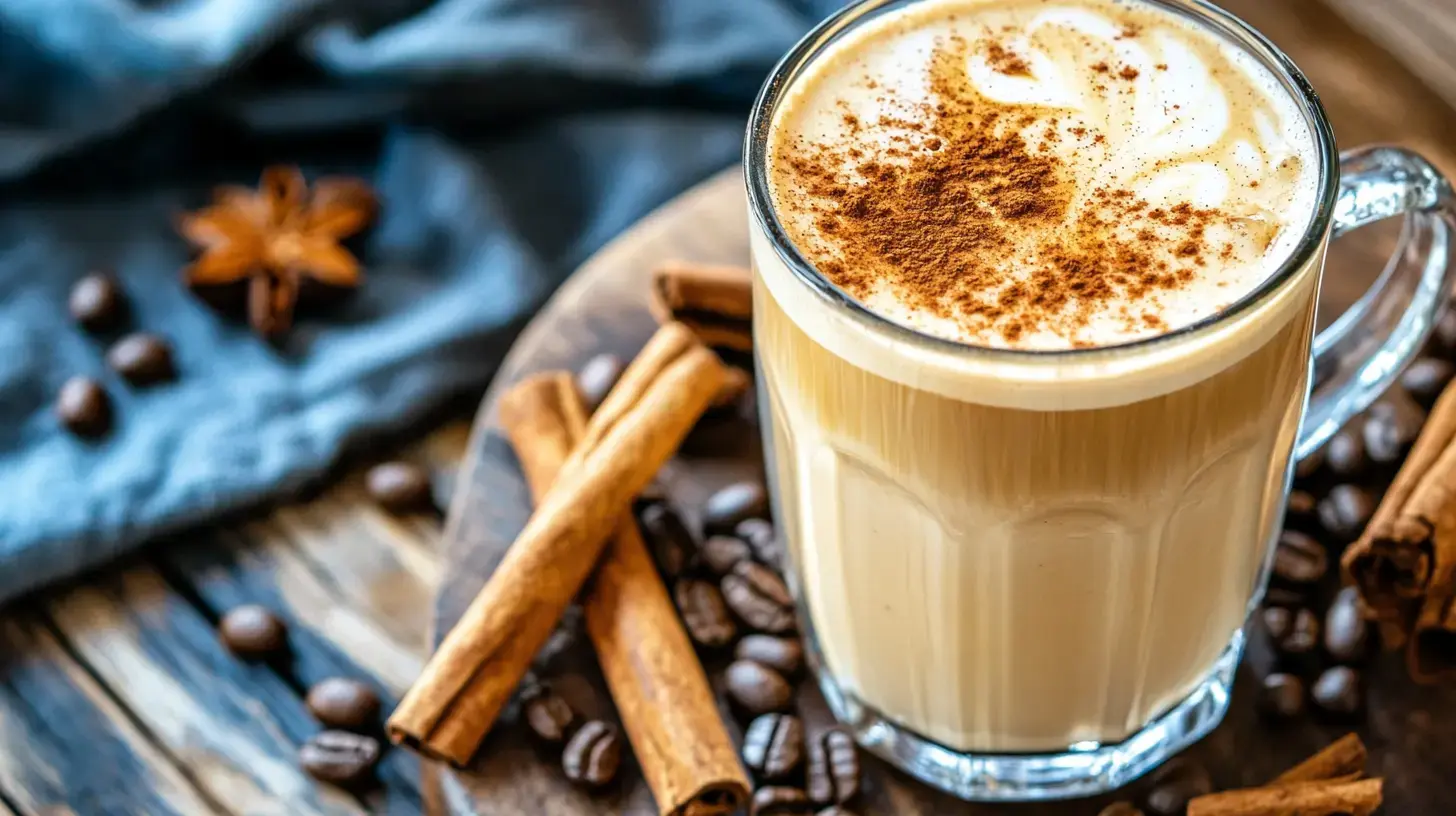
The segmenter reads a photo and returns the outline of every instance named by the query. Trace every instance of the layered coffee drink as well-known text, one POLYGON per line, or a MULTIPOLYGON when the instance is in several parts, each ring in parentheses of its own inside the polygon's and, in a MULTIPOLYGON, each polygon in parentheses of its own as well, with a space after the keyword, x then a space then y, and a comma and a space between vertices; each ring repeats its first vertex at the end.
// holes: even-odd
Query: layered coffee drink
POLYGON ((1230 654, 1264 576, 1309 381, 1308 358, 1321 253, 1288 264, 1315 219, 1320 163, 1310 125, 1284 85, 1261 63, 1197 19, 1158 3, 1132 0, 925 0, 901 4, 843 33, 794 77, 768 128, 767 170, 774 216, 791 250, 761 230, 754 235, 755 339, 775 502, 823 681, 861 710, 956 753, 1052 752, 1124 741, 1195 694, 1230 654))

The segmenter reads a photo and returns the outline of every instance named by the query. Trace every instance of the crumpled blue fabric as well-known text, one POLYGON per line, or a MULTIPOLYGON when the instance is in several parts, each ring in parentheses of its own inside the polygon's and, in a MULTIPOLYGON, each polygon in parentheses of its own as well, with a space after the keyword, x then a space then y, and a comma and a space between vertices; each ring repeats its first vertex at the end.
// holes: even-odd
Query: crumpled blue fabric
POLYGON ((0 600, 103 562, 151 537, 291 490, 322 473, 352 446, 373 435, 402 430, 450 398, 482 389, 523 320, 586 255, 658 203, 737 159, 748 103, 772 64, 815 22, 840 4, 827 0, 0 0, 0 600), (254 184, 263 165, 298 163, 309 176, 342 172, 367 178, 386 204, 362 247, 367 283, 337 304, 300 311, 294 330, 276 347, 256 338, 242 321, 201 301, 177 282, 191 252, 172 229, 176 213, 202 205, 218 183, 254 184), (107 340, 81 331, 67 316, 66 295, 75 280, 97 267, 115 270, 132 305, 125 329, 158 332, 172 341, 180 374, 176 383, 133 388, 104 367, 107 340), (80 441, 61 429, 51 409, 59 385, 75 373, 98 376, 112 395, 117 423, 100 442, 80 441))

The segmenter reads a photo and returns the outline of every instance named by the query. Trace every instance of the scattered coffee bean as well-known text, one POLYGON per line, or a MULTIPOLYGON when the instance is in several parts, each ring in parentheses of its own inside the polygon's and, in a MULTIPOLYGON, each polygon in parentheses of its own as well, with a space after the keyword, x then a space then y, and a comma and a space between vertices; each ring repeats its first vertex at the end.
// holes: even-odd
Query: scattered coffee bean
POLYGON ((770 569, 751 561, 741 561, 721 581, 722 594, 727 604, 740 619, 755 629, 773 634, 781 634, 792 631, 795 625, 792 599, 782 579, 770 569))
POLYGON ((767 499, 763 484, 752 481, 743 481, 726 486, 710 496, 705 503, 702 510, 703 525, 705 533, 730 533, 738 523, 750 517, 764 517, 767 513, 767 499))
POLYGON ((1265 628, 1269 635, 1272 643, 1277 643, 1287 637, 1292 630, 1295 611, 1289 608, 1280 606, 1270 606, 1261 610, 1261 614, 1265 628))
POLYGON ((734 532, 737 537, 748 543, 759 561, 777 570, 782 570, 782 551, 773 523, 761 518, 749 518, 737 523, 734 532))
POLYGON ((1363 685, 1359 673, 1353 668, 1346 666, 1336 666, 1326 670, 1320 675, 1311 688, 1311 699, 1325 713, 1339 717, 1347 717, 1358 713, 1363 704, 1363 685))
POLYGON ((1183 757, 1176 757, 1163 766, 1153 779, 1153 787, 1145 801, 1146 811, 1157 816, 1179 816, 1185 812, 1189 800, 1212 792, 1212 782, 1206 770, 1194 761, 1183 757))
POLYGON ((1124 801, 1112 803, 1104 808, 1099 812, 1098 816, 1144 816, 1143 812, 1130 802, 1124 801))
POLYGON ((836 805, 819 811, 814 816, 855 816, 857 815, 845 808, 836 805))
POLYGON ((660 480, 655 478, 634 498, 633 505, 634 512, 640 513, 649 506, 668 502, 668 495, 665 487, 660 480))
POLYGON ((739 640, 734 653, 737 659, 754 661, 773 669, 788 677, 798 674, 803 665, 803 646, 797 638, 781 637, 759 634, 750 634, 739 640))
POLYGON ((1369 655, 1371 642, 1371 625, 1365 616, 1357 588, 1348 585, 1339 591, 1327 609, 1324 628, 1325 651, 1335 660, 1342 663, 1359 663, 1369 655))
POLYGON ((599 354, 588 361, 579 371, 576 378, 582 400, 588 414, 593 413, 600 405, 620 377, 625 367, 621 359, 612 354, 599 354))
POLYGON ((753 716, 787 709, 793 698, 794 689, 782 675, 772 669, 751 660, 735 660, 725 669, 724 680, 725 688, 730 698, 746 713, 753 716))
POLYGON ((1290 492, 1286 507, 1286 524, 1292 528, 1307 532, 1317 528, 1318 521, 1317 510, 1317 501, 1313 494, 1303 490, 1296 489, 1290 492))
POLYGON ((558 744, 564 742, 572 732, 578 720, 576 713, 567 701, 545 684, 536 683, 530 686, 522 692, 522 712, 525 722, 538 739, 550 744, 558 744))
POLYGON ((861 767, 853 738, 845 731, 836 728, 827 730, 810 741, 808 748, 808 766, 806 772, 806 786, 810 798, 818 805, 842 804, 851 800, 858 794, 861 782, 861 767))
POLYGON ((755 718, 744 733, 742 753, 745 765, 762 780, 777 780, 788 776, 798 769, 804 758, 804 732, 803 725, 799 718, 789 714, 769 713, 755 718))
POLYGON ((1396 400, 1387 398, 1372 406, 1363 428, 1363 435, 1368 458, 1378 464, 1392 464, 1401 460, 1414 442, 1426 420, 1426 413, 1411 400, 1396 400))
POLYGON ((171 347, 165 340, 155 335, 141 332, 127 335, 119 340, 107 350, 106 359, 107 365, 133 385, 142 386, 175 379, 175 370, 171 347))
POLYGON ((616 727, 600 720, 592 720, 583 724, 570 739, 563 752, 562 764, 565 774, 571 781, 592 787, 604 786, 615 779, 621 760, 621 743, 616 727))
POLYGON ((667 502, 656 502, 642 507, 639 516, 639 522, 649 548, 660 571, 669 579, 676 578, 686 570, 692 553, 696 548, 694 538, 676 511, 667 502))
POLYGON ((1330 560, 1323 545, 1307 534, 1292 530, 1285 530, 1281 533, 1276 549, 1273 565, 1273 577, 1288 584, 1301 585, 1316 583, 1326 575, 1330 560))
POLYGON ((1285 669, 1303 671, 1315 666, 1320 642, 1320 626, 1318 617, 1308 609, 1300 609, 1295 611, 1287 630, 1282 637, 1275 639, 1274 646, 1285 669))
POLYGON ((262 659, 281 653, 287 646, 287 631, 284 622, 267 608, 251 604, 233 608, 222 617, 219 623, 220 638, 225 647, 237 656, 248 659, 262 659))
POLYGON ((120 321, 125 311, 125 303, 120 287, 112 276, 101 272, 94 272, 80 279, 71 290, 68 301, 69 311, 73 320, 89 331, 104 331, 115 327, 120 321))
POLYGON ((111 426, 112 414, 110 398, 98 382, 88 377, 77 376, 65 381, 58 394, 55 410, 60 420, 74 435, 90 438, 97 438, 108 432, 111 426))
POLYGON ((1334 435, 1324 449, 1325 466, 1329 472, 1340 478, 1351 479, 1356 478, 1364 472, 1368 464, 1365 444, 1359 427, 1364 421, 1360 419, 1355 419, 1351 424, 1334 435))
POLYGON ((1292 719, 1302 714, 1305 708, 1305 684, 1298 676, 1287 673, 1276 672, 1270 674, 1263 679, 1257 704, 1257 708, 1261 715, 1270 720, 1285 720, 1292 719))
POLYGON ((1311 479, 1318 475, 1323 469, 1325 464, 1325 452, 1323 447, 1295 463, 1295 478, 1302 481, 1311 479))
POLYGON ((1376 502, 1368 491, 1356 485, 1343 484, 1335 486, 1319 504, 1318 513, 1323 529, 1342 543, 1357 539, 1375 510, 1376 502))
POLYGON ((366 684, 354 679, 339 677, 325 679, 314 685, 306 694, 306 705, 311 714, 327 728, 356 731, 366 729, 374 725, 380 712, 381 702, 374 690, 366 684))
POLYGON ((790 814, 808 814, 812 808, 808 797, 802 789, 785 786, 768 786, 757 789, 752 797, 750 812, 751 816, 786 816, 790 814))
POLYGON ((299 753, 300 764, 304 771, 315 779, 344 787, 356 787, 369 780, 381 754, 379 741, 371 737, 338 730, 327 730, 315 735, 302 746, 299 753))
POLYGON ((365 477, 366 489, 372 500, 390 512, 401 513, 415 511, 428 507, 431 502, 431 486, 429 474, 421 467, 410 462, 397 461, 381 463, 370 468, 365 477))
POLYGON ((720 576, 728 574, 738 563, 752 558, 752 553, 747 543, 735 536, 716 535, 708 538, 699 549, 700 559, 712 572, 720 576))
POLYGON ((702 647, 715 648, 725 646, 732 641, 738 631, 718 588, 709 582, 693 579, 679 579, 674 588, 674 598, 685 627, 694 641, 702 647))
POLYGON ((1429 409, 1446 386, 1456 375, 1456 367, 1446 360, 1433 357, 1425 357, 1417 360, 1409 366, 1400 378, 1400 385, 1422 406, 1429 409))

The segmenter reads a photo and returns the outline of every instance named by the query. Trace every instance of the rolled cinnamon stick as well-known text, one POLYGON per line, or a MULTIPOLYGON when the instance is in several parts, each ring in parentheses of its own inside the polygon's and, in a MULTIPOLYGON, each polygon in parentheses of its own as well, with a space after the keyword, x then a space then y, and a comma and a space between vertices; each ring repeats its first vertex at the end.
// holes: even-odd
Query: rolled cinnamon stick
POLYGON ((1363 775, 1368 752, 1358 735, 1352 732, 1339 739, 1307 759, 1276 777, 1272 784, 1288 784, 1324 780, 1349 780, 1363 775))
POLYGON ((624 373, 591 420, 563 472, 571 474, 550 490, 488 581, 437 650, 387 723, 390 739, 459 766, 469 760, 585 580, 624 509, 670 457, 721 387, 724 368, 685 326, 673 322, 662 326, 624 373))
MULTIPOLYGON (((735 812, 746 800, 750 786, 719 714, 710 685, 630 513, 621 518, 584 593, 585 624, 624 727, 662 816, 713 816, 735 812)), ((531 490, 539 502, 553 482, 566 475, 562 468, 577 439, 583 435, 587 420, 573 377, 564 372, 535 375, 517 385, 501 399, 501 425, 516 451, 531 490)))
POLYGON ((1427 683, 1445 679, 1456 678, 1456 599, 1448 594, 1444 596, 1432 595, 1426 599, 1415 624, 1413 633, 1407 645, 1406 655, 1408 672, 1416 682, 1427 683))
POLYGON ((651 310, 660 323, 676 319, 691 328, 708 346, 746 351, 752 350, 752 274, 749 268, 707 265, 676 261, 662 265, 653 272, 651 287, 651 310))
POLYGON ((1382 802, 1383 779, 1375 778, 1348 782, 1323 780, 1219 792, 1198 797, 1190 801, 1187 808, 1187 816, 1332 816, 1337 813, 1352 816, 1369 816, 1382 802))

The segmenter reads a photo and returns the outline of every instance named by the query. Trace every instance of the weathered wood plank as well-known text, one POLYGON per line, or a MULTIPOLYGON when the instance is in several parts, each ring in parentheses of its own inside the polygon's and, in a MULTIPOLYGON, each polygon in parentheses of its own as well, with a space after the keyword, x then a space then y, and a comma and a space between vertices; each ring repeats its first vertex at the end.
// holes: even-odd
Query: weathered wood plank
MULTIPOLYGON (((0 622, 0 789, 25 813, 88 816, 108 814, 146 814, 188 816, 230 812, 200 792, 152 737, 139 728, 100 684, 62 648, 42 618, 31 611, 14 610, 0 622)), ((0 815, 13 812, 0 802, 0 815)))

